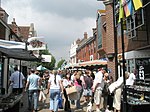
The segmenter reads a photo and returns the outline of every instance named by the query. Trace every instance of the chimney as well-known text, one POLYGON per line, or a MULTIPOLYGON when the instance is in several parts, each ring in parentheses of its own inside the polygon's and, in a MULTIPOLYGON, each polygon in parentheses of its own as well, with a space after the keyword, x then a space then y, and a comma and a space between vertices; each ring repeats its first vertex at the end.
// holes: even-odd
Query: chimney
POLYGON ((12 24, 15 25, 16 25, 15 18, 13 18, 12 24))
POLYGON ((78 44, 80 44, 80 39, 78 38, 76 42, 78 44))
POLYGON ((84 39, 87 39, 88 37, 87 32, 84 32, 84 39))
POLYGON ((97 31, 97 29, 95 28, 91 29, 93 30, 93 36, 96 35, 97 31))

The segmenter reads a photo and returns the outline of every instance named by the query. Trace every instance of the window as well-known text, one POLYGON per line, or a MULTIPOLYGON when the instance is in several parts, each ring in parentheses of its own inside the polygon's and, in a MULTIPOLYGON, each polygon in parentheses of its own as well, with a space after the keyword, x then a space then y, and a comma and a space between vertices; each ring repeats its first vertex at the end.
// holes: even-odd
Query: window
POLYGON ((102 48, 102 35, 101 22, 101 18, 99 14, 98 15, 98 49, 102 48))

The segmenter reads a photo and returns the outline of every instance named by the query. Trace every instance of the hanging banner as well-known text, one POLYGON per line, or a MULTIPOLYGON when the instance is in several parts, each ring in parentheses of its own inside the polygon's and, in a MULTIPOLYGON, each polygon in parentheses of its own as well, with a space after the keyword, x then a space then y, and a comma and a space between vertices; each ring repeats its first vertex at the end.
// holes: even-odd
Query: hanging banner
POLYGON ((142 1, 140 0, 133 0, 133 2, 135 10, 137 10, 142 7, 142 1))
POLYGON ((119 5, 119 17, 118 22, 119 24, 122 17, 123 19, 124 15, 124 13, 126 18, 133 14, 133 8, 136 10, 140 9, 141 7, 142 9, 143 4, 142 6, 142 1, 140 0, 120 0, 119 5))
POLYGON ((46 45, 44 39, 44 37, 32 37, 28 38, 28 50, 45 50, 46 49, 46 45))
POLYGON ((125 16, 127 17, 131 15, 132 15, 133 7, 132 0, 123 0, 123 4, 122 4, 124 8, 125 16))

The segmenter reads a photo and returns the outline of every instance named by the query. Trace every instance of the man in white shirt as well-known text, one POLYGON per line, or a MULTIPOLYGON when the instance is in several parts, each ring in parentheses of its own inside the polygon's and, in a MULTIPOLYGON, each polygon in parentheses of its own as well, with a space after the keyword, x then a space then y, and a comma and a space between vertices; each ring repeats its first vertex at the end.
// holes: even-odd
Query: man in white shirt
POLYGON ((97 69, 99 70, 95 75, 94 83, 93 84, 92 89, 94 93, 94 101, 96 105, 96 112, 100 112, 100 104, 101 100, 102 92, 104 85, 103 75, 106 71, 102 68, 99 68, 101 69, 97 69))
POLYGON ((126 85, 133 85, 136 78, 134 74, 135 73, 131 73, 130 72, 129 77, 126 81, 126 85))
POLYGON ((20 72, 19 72, 17 67, 14 68, 14 73, 11 74, 10 81, 10 85, 11 83, 13 87, 13 91, 11 91, 15 94, 21 94, 23 91, 23 84, 25 79, 24 75, 20 72))

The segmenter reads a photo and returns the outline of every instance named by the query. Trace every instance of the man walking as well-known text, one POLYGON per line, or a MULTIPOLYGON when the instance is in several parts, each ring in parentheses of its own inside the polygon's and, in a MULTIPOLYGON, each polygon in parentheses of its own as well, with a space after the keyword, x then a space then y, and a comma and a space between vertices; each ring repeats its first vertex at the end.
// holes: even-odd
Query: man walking
POLYGON ((99 68, 101 69, 97 69, 99 70, 95 75, 94 83, 93 84, 92 89, 94 93, 94 101, 96 105, 96 112, 100 112, 100 105, 101 101, 102 91, 104 86, 103 75, 105 72, 106 71, 102 68, 99 68))
POLYGON ((10 80, 10 84, 12 84, 13 88, 12 92, 15 94, 21 94, 23 91, 23 83, 25 82, 23 82, 25 79, 24 75, 20 72, 18 71, 18 67, 16 67, 18 66, 14 67, 14 73, 11 74, 10 80))
POLYGON ((29 96, 28 101, 29 99, 28 105, 28 109, 31 110, 32 108, 32 103, 33 105, 32 100, 34 100, 34 108, 35 112, 38 110, 38 96, 39 88, 41 83, 40 78, 39 76, 35 74, 35 70, 33 69, 30 70, 31 74, 28 76, 26 85, 25 90, 25 92, 28 88, 28 98, 29 96))

